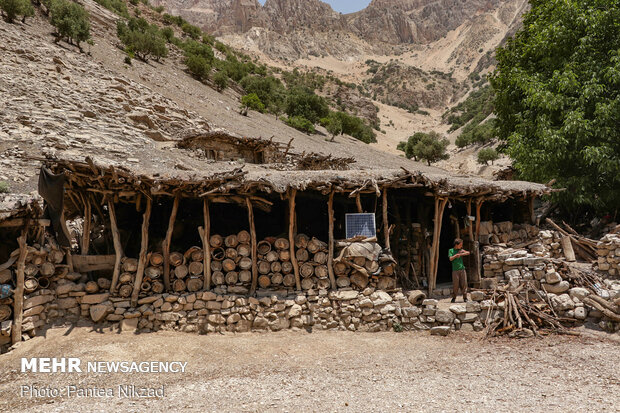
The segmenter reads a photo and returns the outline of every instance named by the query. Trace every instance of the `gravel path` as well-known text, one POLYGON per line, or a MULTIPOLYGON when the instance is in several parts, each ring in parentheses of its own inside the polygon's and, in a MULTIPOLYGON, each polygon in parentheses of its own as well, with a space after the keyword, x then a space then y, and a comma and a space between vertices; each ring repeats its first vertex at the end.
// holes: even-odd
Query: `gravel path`
POLYGON ((542 340, 502 340, 480 341, 481 334, 457 333, 445 338, 433 337, 424 332, 410 333, 288 332, 262 334, 212 335, 204 336, 167 332, 140 335, 101 333, 83 327, 70 330, 59 328, 48 330, 47 339, 37 338, 24 343, 13 352, 0 356, 0 410, 27 412, 52 411, 145 411, 154 412, 193 411, 441 411, 458 409, 464 411, 616 411, 620 405, 619 343, 605 338, 552 337, 542 340), (96 360, 144 361, 149 360, 188 361, 186 373, 148 374, 144 373, 124 374, 66 374, 20 373, 20 358, 25 357, 80 357, 83 363, 96 360), (31 385, 61 387, 74 384, 83 387, 115 388, 120 384, 159 387, 165 385, 165 397, 153 399, 132 399, 113 397, 32 398, 20 396, 20 385, 31 385))

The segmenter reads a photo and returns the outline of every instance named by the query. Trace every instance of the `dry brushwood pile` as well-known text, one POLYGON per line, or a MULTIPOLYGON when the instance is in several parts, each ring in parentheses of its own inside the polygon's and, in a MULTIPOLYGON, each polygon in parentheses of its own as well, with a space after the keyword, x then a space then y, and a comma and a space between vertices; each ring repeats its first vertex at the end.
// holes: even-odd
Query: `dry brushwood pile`
POLYGON ((545 335, 552 333, 577 335, 579 334, 568 329, 587 316, 588 312, 592 317, 596 311, 602 318, 600 326, 605 329, 613 331, 620 322, 620 294, 616 293, 614 298, 604 286, 608 284, 594 272, 581 270, 563 263, 561 272, 565 279, 569 280, 571 287, 568 294, 553 294, 538 289, 535 282, 529 280, 521 281, 518 286, 505 285, 488 292, 491 296, 488 302, 485 322, 486 328, 486 336, 508 335, 512 337, 525 337, 545 335))

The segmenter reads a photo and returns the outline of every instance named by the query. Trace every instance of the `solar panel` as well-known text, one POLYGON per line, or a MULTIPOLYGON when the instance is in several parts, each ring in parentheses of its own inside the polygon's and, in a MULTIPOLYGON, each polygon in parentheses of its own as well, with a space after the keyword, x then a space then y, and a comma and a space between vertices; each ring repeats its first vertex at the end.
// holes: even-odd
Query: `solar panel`
POLYGON ((372 237, 376 236, 376 232, 375 215, 372 213, 347 213, 345 216, 346 238, 351 238, 358 236, 372 237))

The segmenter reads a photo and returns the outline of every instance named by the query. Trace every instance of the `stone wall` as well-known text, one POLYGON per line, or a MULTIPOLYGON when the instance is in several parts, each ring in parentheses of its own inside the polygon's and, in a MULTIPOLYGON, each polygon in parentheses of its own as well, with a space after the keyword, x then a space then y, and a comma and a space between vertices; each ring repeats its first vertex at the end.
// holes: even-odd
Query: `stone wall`
POLYGON ((596 265, 599 271, 607 273, 610 276, 620 276, 620 234, 606 234, 597 244, 597 251, 598 259, 596 265))

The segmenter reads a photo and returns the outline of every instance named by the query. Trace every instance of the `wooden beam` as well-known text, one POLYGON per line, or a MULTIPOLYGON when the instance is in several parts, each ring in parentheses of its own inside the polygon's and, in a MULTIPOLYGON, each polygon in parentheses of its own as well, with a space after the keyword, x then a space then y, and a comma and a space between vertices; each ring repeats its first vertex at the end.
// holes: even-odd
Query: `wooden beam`
POLYGON ((480 222, 481 218, 481 208, 483 201, 482 199, 477 199, 476 202, 476 222, 475 233, 475 237, 474 241, 479 241, 480 222))
POLYGON ((252 270, 252 280, 251 284, 250 295, 254 294, 256 290, 258 277, 257 258, 257 237, 256 235, 254 217, 252 203, 250 198, 246 198, 246 204, 248 211, 248 216, 250 232, 251 240, 251 248, 252 270))
POLYGON ((336 284, 334 272, 333 267, 334 243, 334 214, 333 207, 334 189, 332 189, 329 195, 328 202, 328 236, 329 240, 328 249, 328 259, 327 264, 331 287, 332 289, 336 289, 336 284))
POLYGON ((363 210, 361 202, 361 196, 359 192, 355 195, 356 206, 357 206, 358 213, 363 213, 363 210))
POLYGON ((90 241, 91 219, 91 205, 90 200, 86 197, 84 201, 85 205, 84 212, 83 231, 81 243, 81 255, 88 255, 90 241))
POLYGON ((18 218, 15 219, 10 219, 0 222, 0 227, 6 228, 7 227, 22 227, 28 223, 35 226, 46 227, 50 226, 50 219, 36 219, 18 218))
POLYGON ((470 197, 467 201, 467 206, 468 224, 468 234, 470 241, 474 241, 473 231, 473 227, 472 222, 469 218, 471 216, 472 210, 472 201, 470 197))
POLYGON ((209 201, 207 197, 203 201, 203 212, 204 230, 202 235, 203 245, 203 269, 204 273, 203 288, 210 291, 211 285, 211 279, 212 275, 211 264, 210 236, 210 218, 209 201))
POLYGON ((436 285, 436 279, 438 267, 439 253, 439 248, 443 213, 448 200, 447 198, 435 198, 435 214, 434 233, 431 254, 431 270, 429 276, 429 297, 432 293, 436 285))
POLYGON ((17 240, 19 245, 19 256, 17 262, 17 267, 16 288, 14 292, 14 309, 13 311, 14 317, 12 329, 12 343, 14 344, 21 341, 22 330, 23 310, 24 289, 25 275, 25 262, 27 254, 27 250, 26 239, 28 230, 26 226, 22 231, 20 236, 17 240))
POLYGON ((534 210, 534 203, 537 195, 533 195, 528 198, 528 206, 530 218, 530 222, 532 225, 536 225, 536 218, 534 210))
POLYGON ((295 251, 295 223, 296 219, 295 208, 296 189, 292 188, 289 192, 288 196, 289 206, 289 230, 290 258, 293 266, 297 290, 301 290, 301 283, 300 279, 299 266, 296 258, 295 251))
POLYGON ((114 204, 112 200, 108 200, 108 208, 110 220, 110 226, 112 234, 115 253, 115 260, 113 274, 110 289, 111 292, 115 291, 119 276, 120 275, 121 261, 123 254, 123 250, 118 229, 116 217, 114 204))
MULTIPOLYGON (((170 282, 170 248, 173 231, 179 204, 180 197, 177 195, 174 199, 171 214, 170 214, 168 226, 165 238, 162 245, 162 249, 164 258, 164 264, 163 268, 164 276, 164 282, 165 290, 169 291, 171 287, 170 282)), ((147 199, 147 207, 151 201, 147 199)))
POLYGON ((131 297, 132 306, 136 306, 143 279, 144 271, 146 264, 146 258, 148 246, 148 237, 149 223, 152 206, 152 202, 150 198, 147 198, 146 203, 146 209, 143 216, 143 221, 141 231, 141 246, 136 276, 131 297))
POLYGON ((387 194, 388 188, 384 186, 382 196, 382 211, 383 221, 384 241, 385 245, 384 245, 386 249, 390 250, 390 236, 389 232, 388 211, 388 199, 387 194))

